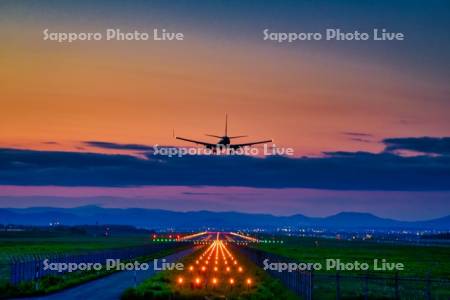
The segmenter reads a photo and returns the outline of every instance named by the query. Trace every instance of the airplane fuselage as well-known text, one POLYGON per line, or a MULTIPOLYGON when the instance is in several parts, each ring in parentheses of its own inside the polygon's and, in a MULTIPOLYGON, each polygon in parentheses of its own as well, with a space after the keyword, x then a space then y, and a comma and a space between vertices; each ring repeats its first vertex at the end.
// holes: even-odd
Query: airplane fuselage
POLYGON ((230 138, 227 136, 225 136, 221 138, 218 143, 219 146, 223 146, 230 145, 230 138))

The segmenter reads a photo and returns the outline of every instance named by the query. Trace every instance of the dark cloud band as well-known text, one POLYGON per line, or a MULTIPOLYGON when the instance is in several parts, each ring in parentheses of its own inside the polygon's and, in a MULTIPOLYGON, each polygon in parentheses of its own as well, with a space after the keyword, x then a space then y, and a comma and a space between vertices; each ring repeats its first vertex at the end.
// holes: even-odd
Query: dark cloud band
POLYGON ((406 150, 418 152, 431 154, 446 155, 450 155, 450 137, 408 137, 406 138, 394 138, 384 139, 383 142, 386 146, 385 150, 388 151, 406 150))
POLYGON ((450 156, 426 156, 404 157, 391 153, 374 154, 365 152, 330 152, 319 158, 305 157, 298 158, 276 157, 261 158, 242 156, 187 156, 171 158, 147 154, 147 159, 126 155, 118 155, 70 152, 40 151, 12 149, 0 149, 0 185, 45 185, 68 186, 137 186, 146 185, 235 186, 281 188, 293 187, 306 188, 349 190, 450 190, 450 156))
POLYGON ((153 147, 145 145, 139 144, 123 144, 110 142, 96 141, 84 141, 83 144, 94 147, 106 149, 123 150, 147 151, 152 151, 153 147))

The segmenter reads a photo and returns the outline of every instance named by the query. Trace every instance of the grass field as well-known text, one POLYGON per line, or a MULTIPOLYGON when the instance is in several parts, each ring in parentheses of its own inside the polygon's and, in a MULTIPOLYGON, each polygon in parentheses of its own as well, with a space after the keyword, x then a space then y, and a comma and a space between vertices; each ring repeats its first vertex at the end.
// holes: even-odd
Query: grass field
POLYGON ((0 253, 2 256, 13 255, 25 255, 41 253, 54 253, 59 252, 70 253, 93 250, 106 249, 135 246, 147 244, 151 242, 149 235, 114 236, 108 237, 101 236, 77 235, 44 235, 29 233, 13 233, 15 234, 0 235, 0 253))
MULTIPOLYGON (((25 257, 38 254, 49 254, 58 253, 73 254, 96 250, 103 250, 145 245, 151 243, 150 238, 148 234, 137 234, 103 237, 105 236, 94 236, 78 234, 39 232, 16 232, 12 233, 4 233, 0 234, 0 298, 18 296, 46 294, 72 286, 107 275, 112 271, 92 271, 68 273, 60 276, 48 276, 41 279, 36 286, 36 282, 25 282, 16 287, 9 284, 9 260, 11 256, 25 257)), ((146 260, 164 256, 173 253, 174 249, 170 250, 165 250, 151 256, 138 258, 137 260, 146 260)))
POLYGON ((79 253, 88 251, 118 248, 144 245, 151 242, 149 236, 144 234, 139 235, 121 236, 112 237, 82 235, 72 234, 71 235, 63 234, 23 232, 15 232, 17 233, 0 234, 0 284, 9 278, 9 267, 8 262, 12 256, 16 256, 24 257, 36 254, 69 253, 79 253))
MULTIPOLYGON (((327 258, 340 259, 344 262, 360 261, 371 264, 375 258, 381 259, 385 258, 389 261, 403 263, 405 267, 404 271, 398 271, 399 280, 399 295, 405 299, 424 299, 427 289, 427 282, 406 280, 408 278, 439 280, 450 280, 450 246, 420 246, 380 243, 365 241, 346 241, 330 239, 304 238, 286 237, 283 244, 259 244, 257 247, 266 251, 292 258, 302 262, 318 262, 324 265, 327 258)), ((367 287, 371 299, 389 299, 395 297, 395 271, 375 271, 371 269, 367 271, 340 271, 340 290, 343 299, 360 299, 365 287, 364 275, 381 278, 368 281, 367 287)), ((314 272, 314 292, 319 299, 334 299, 336 294, 336 270, 321 270, 314 272)), ((432 299, 450 299, 450 284, 430 281, 430 288, 432 299)))
MULTIPOLYGON (((30 281, 21 283, 17 286, 13 286, 9 284, 0 284, 0 299, 16 298, 18 297, 42 295, 51 293, 71 287, 93 280, 103 277, 115 272, 111 270, 109 271, 103 269, 99 271, 94 270, 90 271, 67 273, 61 275, 45 276, 37 282, 32 282, 30 281)), ((148 261, 166 256, 181 250, 183 248, 173 248, 171 249, 162 250, 154 254, 133 259, 133 261, 137 261, 141 262, 148 261)))
MULTIPOLYGON (((205 264, 195 264, 204 249, 184 258, 183 262, 187 269, 183 271, 168 271, 162 272, 146 281, 136 288, 127 290, 121 298, 125 300, 146 299, 260 299, 265 300, 280 299, 293 300, 298 298, 288 290, 278 281, 273 279, 262 270, 237 253, 234 253, 234 258, 242 269, 240 273, 237 266, 228 261, 228 265, 232 265, 228 272, 226 266, 219 261, 217 268, 217 272, 213 269, 215 265, 209 266, 205 264), (205 271, 200 268, 203 266, 207 267, 205 271), (190 266, 194 268, 190 272, 190 266), (233 284, 229 281, 233 278, 233 284), (197 277, 200 280, 196 282, 197 277)), ((215 261, 212 259, 210 265, 215 261)))
MULTIPOLYGON (((400 271, 400 276, 415 276, 424 277, 429 275, 433 278, 450 278, 450 247, 446 246, 420 246, 393 244, 380 243, 365 241, 348 241, 329 239, 283 237, 284 244, 259 244, 258 248, 271 252, 297 259, 303 262, 319 262, 325 265, 325 259, 332 258, 340 259, 345 262, 358 261, 372 263, 374 259, 386 259, 392 262, 398 262, 403 263, 405 267, 404 271, 400 271)), ((336 273, 332 270, 327 273, 336 273)), ((356 272, 344 272, 347 273, 358 273, 356 272)), ((328 271, 322 270, 318 273, 328 271)))

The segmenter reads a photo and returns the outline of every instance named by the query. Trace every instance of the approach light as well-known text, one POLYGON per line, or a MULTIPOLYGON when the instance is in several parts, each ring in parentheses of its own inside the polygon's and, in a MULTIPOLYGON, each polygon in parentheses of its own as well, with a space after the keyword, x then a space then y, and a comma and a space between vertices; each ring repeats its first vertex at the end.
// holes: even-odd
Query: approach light
POLYGON ((227 266, 226 271, 229 272, 230 270, 229 266, 228 268, 227 266))
POLYGON ((179 277, 177 281, 179 284, 182 284, 183 282, 184 281, 182 277, 179 277))
POLYGON ((195 280, 195 282, 198 286, 201 282, 201 280, 198 276, 195 280))
POLYGON ((235 282, 233 278, 230 278, 229 282, 232 286, 235 282))
POLYGON ((212 282, 215 286, 217 284, 217 280, 218 279, 214 278, 213 277, 212 282))
POLYGON ((205 266, 202 266, 201 271, 205 272, 204 271, 206 270, 205 266))
POLYGON ((246 281, 247 285, 251 285, 252 283, 251 277, 250 279, 249 277, 246 281))
POLYGON ((193 266, 189 266, 189 271, 191 271, 191 273, 194 269, 194 267, 193 266))
POLYGON ((239 267, 238 270, 238 272, 242 272, 243 271, 242 267, 239 267))

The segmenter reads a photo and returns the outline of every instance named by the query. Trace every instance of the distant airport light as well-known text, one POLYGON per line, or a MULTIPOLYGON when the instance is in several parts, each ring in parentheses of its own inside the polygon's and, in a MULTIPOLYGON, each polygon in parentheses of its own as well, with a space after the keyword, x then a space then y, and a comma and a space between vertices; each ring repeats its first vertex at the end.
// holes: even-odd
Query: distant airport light
POLYGON ((184 280, 182 279, 184 278, 180 277, 178 279, 178 283, 181 284, 182 284, 184 280))
POLYGON ((247 285, 251 285, 252 283, 251 277, 250 279, 249 277, 246 281, 247 285))
POLYGON ((239 267, 238 270, 238 272, 242 272, 243 271, 242 267, 239 267))
POLYGON ((230 272, 230 267, 227 267, 226 270, 226 272, 230 272))
POLYGON ((229 282, 232 286, 235 282, 233 278, 230 278, 229 282))
POLYGON ((190 270, 192 272, 194 269, 193 265, 192 267, 191 265, 189 268, 189 272, 190 270))
POLYGON ((216 280, 218 279, 214 278, 213 277, 212 282, 215 286, 216 285, 218 281, 216 280))

